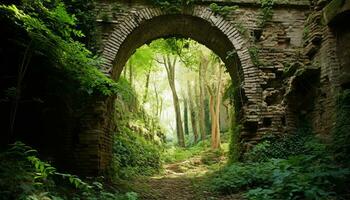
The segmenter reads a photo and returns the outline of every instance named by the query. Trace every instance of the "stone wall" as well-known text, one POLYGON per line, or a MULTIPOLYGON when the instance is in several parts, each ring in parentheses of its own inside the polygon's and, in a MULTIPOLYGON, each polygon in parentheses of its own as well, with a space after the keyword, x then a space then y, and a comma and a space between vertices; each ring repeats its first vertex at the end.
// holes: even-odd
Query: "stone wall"
MULTIPOLYGON (((258 1, 237 0, 228 2, 218 1, 210 1, 196 2, 193 8, 184 8, 178 17, 193 15, 202 19, 208 19, 213 29, 204 32, 209 35, 206 39, 202 37, 196 37, 201 28, 196 29, 196 22, 189 22, 188 26, 193 26, 192 30, 166 32, 178 36, 191 37, 209 47, 225 61, 226 52, 231 50, 230 43, 213 45, 210 38, 225 41, 219 38, 224 36, 211 34, 215 28, 216 24, 211 21, 211 16, 219 16, 210 12, 208 4, 215 2, 221 5, 238 5, 239 9, 231 11, 228 15, 221 20, 228 24, 224 27, 234 27, 244 42, 244 53, 251 53, 247 56, 243 56, 244 59, 249 59, 254 65, 251 72, 243 67, 230 74, 244 74, 248 76, 231 76, 235 84, 242 87, 241 96, 237 98, 241 101, 237 103, 240 107, 241 112, 238 119, 243 126, 241 138, 246 148, 256 144, 264 134, 270 133, 281 134, 295 130, 297 118, 294 112, 287 112, 286 94, 290 85, 288 79, 284 74, 284 70, 291 66, 295 68, 302 68, 310 62, 303 54, 303 36, 305 22, 309 13, 309 1, 294 1, 290 3, 283 1, 277 1, 272 17, 263 28, 258 26, 259 22, 258 16, 262 13, 258 1), (195 9, 199 10, 197 16, 193 13, 195 9), (253 58, 251 57, 255 50, 257 55, 253 58), (255 91, 249 97, 249 90, 255 91)), ((98 4, 97 10, 102 34, 103 46, 101 46, 102 54, 112 64, 106 64, 104 69, 107 74, 111 72, 111 77, 119 77, 114 72, 120 73, 124 64, 130 55, 141 45, 153 39, 166 36, 158 33, 169 26, 174 25, 171 20, 176 20, 167 18, 167 13, 152 14, 152 12, 158 12, 154 7, 142 1, 133 1, 114 3, 104 1, 98 4), (154 27, 146 24, 154 18, 159 19, 154 27), (138 38, 128 39, 139 30, 138 38), (140 37, 145 37, 139 44, 135 45, 140 37), (128 25, 129 21, 137 20, 137 23, 128 25), (159 31, 150 31, 150 29, 159 31), (163 18, 157 16, 164 16, 163 18)), ((240 59, 240 49, 236 50, 240 59)))
MULTIPOLYGON (((301 122, 300 118, 311 122, 317 134, 327 137, 332 127, 335 108, 335 97, 340 87, 348 87, 349 57, 349 30, 338 25, 330 26, 322 24, 322 11, 328 1, 317 1, 318 3, 307 1, 294 1, 290 3, 280 2, 274 7, 272 19, 268 21, 264 27, 259 27, 258 17, 260 13, 260 6, 257 1, 249 0, 231 1, 226 5, 240 5, 239 9, 232 11, 224 18, 213 13, 208 7, 208 3, 215 2, 225 6, 227 2, 217 1, 209 1, 197 2, 193 7, 185 8, 179 13, 170 15, 142 1, 121 1, 114 3, 107 1, 100 1, 97 10, 102 42, 101 53, 105 60, 103 70, 107 76, 117 79, 130 55, 141 45, 159 37, 165 37, 173 35, 192 38, 209 47, 225 61, 233 81, 240 89, 240 95, 236 103, 240 108, 241 112, 238 119, 243 126, 241 138, 245 150, 249 149, 259 141, 263 135, 270 133, 282 135, 294 133, 301 122), (234 48, 238 54, 230 61, 225 60, 226 52, 234 48), (343 77, 338 75, 340 71, 344 72, 343 77), (206 32, 206 38, 201 32, 206 32), (180 21, 183 25, 179 27, 180 21)), ((113 116, 109 114, 113 106, 113 98, 106 101, 100 101, 90 110, 84 123, 89 126, 81 136, 82 140, 81 151, 77 157, 82 160, 91 160, 82 166, 90 165, 99 171, 106 169, 111 159, 112 125, 113 116)))
POLYGON ((338 0, 328 1, 313 1, 312 13, 307 20, 306 28, 308 31, 306 36, 304 46, 305 46, 304 53, 310 60, 310 66, 319 70, 319 80, 313 85, 312 90, 313 94, 312 99, 312 103, 307 111, 304 111, 305 116, 309 119, 316 134, 325 139, 329 139, 333 127, 335 122, 336 110, 336 99, 339 92, 343 89, 349 88, 350 50, 350 34, 348 26, 349 12, 344 14, 350 7, 349 1, 338 0))

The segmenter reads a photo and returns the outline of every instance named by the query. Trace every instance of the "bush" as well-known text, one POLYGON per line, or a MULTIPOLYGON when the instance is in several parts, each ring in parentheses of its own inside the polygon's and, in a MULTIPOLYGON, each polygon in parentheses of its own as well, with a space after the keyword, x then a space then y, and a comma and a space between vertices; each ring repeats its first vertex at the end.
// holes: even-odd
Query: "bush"
MULTIPOLYGON (((274 148, 269 141, 255 147, 250 155, 250 162, 244 163, 235 163, 225 167, 210 177, 209 186, 212 190, 227 194, 235 193, 243 191, 246 198, 251 199, 323 199, 337 198, 347 192, 343 185, 346 185, 350 177, 350 170, 347 168, 342 168, 335 164, 331 157, 326 150, 326 146, 316 139, 308 136, 304 138, 301 146, 295 149, 300 149, 299 153, 281 154, 274 155, 273 153, 269 157, 270 148, 274 148), (270 158, 279 156, 284 158, 270 158)), ((285 140, 281 140, 281 144, 285 144, 285 140)))
POLYGON ((299 155, 307 153, 310 149, 306 146, 307 142, 314 141, 313 136, 311 136, 311 130, 307 124, 304 124, 295 134, 280 136, 270 135, 266 135, 261 142, 254 147, 251 151, 247 152, 244 156, 244 161, 255 162, 262 162, 266 161, 271 158, 282 159, 286 159, 291 156, 299 155))
POLYGON ((132 177, 136 175, 151 175, 159 171, 161 168, 160 150, 158 146, 142 137, 142 136, 136 134, 125 128, 123 132, 123 130, 119 133, 115 135, 113 148, 114 168, 119 177, 123 179, 132 177))
POLYGON ((137 199, 137 194, 132 192, 124 194, 122 194, 115 190, 105 190, 103 184, 94 179, 90 179, 89 183, 82 180, 78 177, 74 175, 59 173, 53 166, 37 157, 37 151, 20 142, 17 142, 5 151, 0 153, 0 200, 17 199, 28 199, 32 200, 37 199, 51 199, 64 200, 73 199, 78 200, 82 199, 87 200, 133 200, 137 199))
POLYGON ((173 146, 168 148, 163 152, 162 157, 163 162, 168 163, 172 163, 186 160, 194 156, 200 155, 201 153, 210 147, 210 141, 208 140, 204 140, 206 141, 200 141, 196 144, 187 148, 177 147, 179 146, 173 146))

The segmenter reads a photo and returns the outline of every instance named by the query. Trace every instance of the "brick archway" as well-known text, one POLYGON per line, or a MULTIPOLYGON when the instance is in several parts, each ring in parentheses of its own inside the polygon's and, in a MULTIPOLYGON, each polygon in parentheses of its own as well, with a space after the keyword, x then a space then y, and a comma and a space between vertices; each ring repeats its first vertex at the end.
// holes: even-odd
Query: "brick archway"
MULTIPOLYGON (((158 8, 145 8, 128 12, 119 22, 114 29, 105 43, 104 49, 102 55, 104 63, 102 69, 106 74, 117 80, 128 58, 132 55, 137 48, 156 39, 173 36, 189 38, 193 39, 203 44, 216 53, 225 62, 227 69, 236 85, 241 88, 240 99, 241 115, 239 120, 245 124, 258 124, 260 118, 262 98, 261 79, 259 75, 259 70, 252 62, 248 49, 248 43, 241 35, 234 25, 204 6, 194 6, 194 8, 184 11, 180 14, 169 14, 164 12, 158 8), (227 58, 227 54, 230 50, 236 52, 231 58, 227 58)), ((243 132, 248 132, 255 133, 256 129, 245 128, 243 125, 243 132)))

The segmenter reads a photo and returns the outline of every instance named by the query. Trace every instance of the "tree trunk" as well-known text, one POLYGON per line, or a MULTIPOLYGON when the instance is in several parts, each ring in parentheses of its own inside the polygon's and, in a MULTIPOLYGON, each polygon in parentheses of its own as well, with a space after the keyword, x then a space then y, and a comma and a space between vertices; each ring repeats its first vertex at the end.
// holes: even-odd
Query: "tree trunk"
POLYGON ((211 147, 214 149, 216 149, 217 139, 217 132, 216 134, 217 128, 216 129, 217 124, 215 108, 214 95, 212 92, 210 95, 210 107, 209 105, 212 122, 211 131, 211 147))
POLYGON ((158 117, 159 113, 159 108, 160 104, 159 95, 156 87, 154 84, 154 90, 156 98, 156 102, 155 115, 156 116, 158 117))
POLYGON ((185 135, 189 135, 189 131, 188 120, 189 122, 188 117, 188 99, 187 101, 186 97, 184 97, 184 110, 183 108, 184 114, 183 112, 184 120, 184 129, 185 135))
POLYGON ((217 84, 216 91, 215 90, 215 85, 212 89, 208 84, 208 90, 210 94, 210 102, 211 124, 211 145, 212 149, 216 149, 220 147, 220 112, 221 94, 222 76, 221 67, 219 67, 219 71, 217 84))
POLYGON ((199 68, 199 89, 200 87, 199 94, 199 128, 201 136, 201 140, 205 140, 206 139, 206 135, 205 118, 205 79, 204 74, 206 62, 203 62, 203 59, 202 61, 199 68))
POLYGON ((188 93, 189 101, 188 99, 190 113, 191 121, 192 128, 194 137, 194 142, 196 143, 198 142, 198 138, 197 123, 196 112, 194 103, 193 98, 192 92, 192 88, 189 81, 188 82, 188 93))
POLYGON ((173 101, 176 118, 176 130, 178 142, 179 146, 184 147, 185 147, 184 133, 182 125, 181 113, 179 101, 175 86, 175 67, 177 58, 175 57, 172 63, 169 55, 166 56, 163 56, 164 65, 166 69, 168 78, 169 85, 171 89, 173 98, 173 101))
POLYGON ((143 102, 141 103, 145 104, 147 100, 148 94, 149 85, 150 79, 151 69, 150 67, 146 75, 146 79, 145 90, 143 98, 143 102))
POLYGON ((220 146, 221 141, 219 140, 221 139, 220 136, 220 110, 221 98, 222 92, 221 94, 222 80, 222 70, 220 65, 219 68, 219 74, 218 87, 216 97, 217 97, 216 102, 216 130, 216 142, 214 147, 217 148, 221 147, 220 146))

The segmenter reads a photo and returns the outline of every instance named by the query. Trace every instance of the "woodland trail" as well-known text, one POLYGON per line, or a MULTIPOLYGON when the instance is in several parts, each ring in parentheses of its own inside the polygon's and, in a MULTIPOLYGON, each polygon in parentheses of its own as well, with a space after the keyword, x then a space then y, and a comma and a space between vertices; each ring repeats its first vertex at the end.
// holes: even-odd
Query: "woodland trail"
POLYGON ((139 199, 148 200, 240 200, 244 199, 239 195, 219 196, 211 193, 211 192, 203 190, 203 187, 200 187, 200 183, 205 179, 206 173, 210 171, 207 165, 204 165, 201 161, 200 157, 194 157, 188 160, 171 164, 166 164, 164 167, 164 173, 160 175, 152 177, 139 178, 133 181, 132 185, 132 189, 139 194, 139 199))

